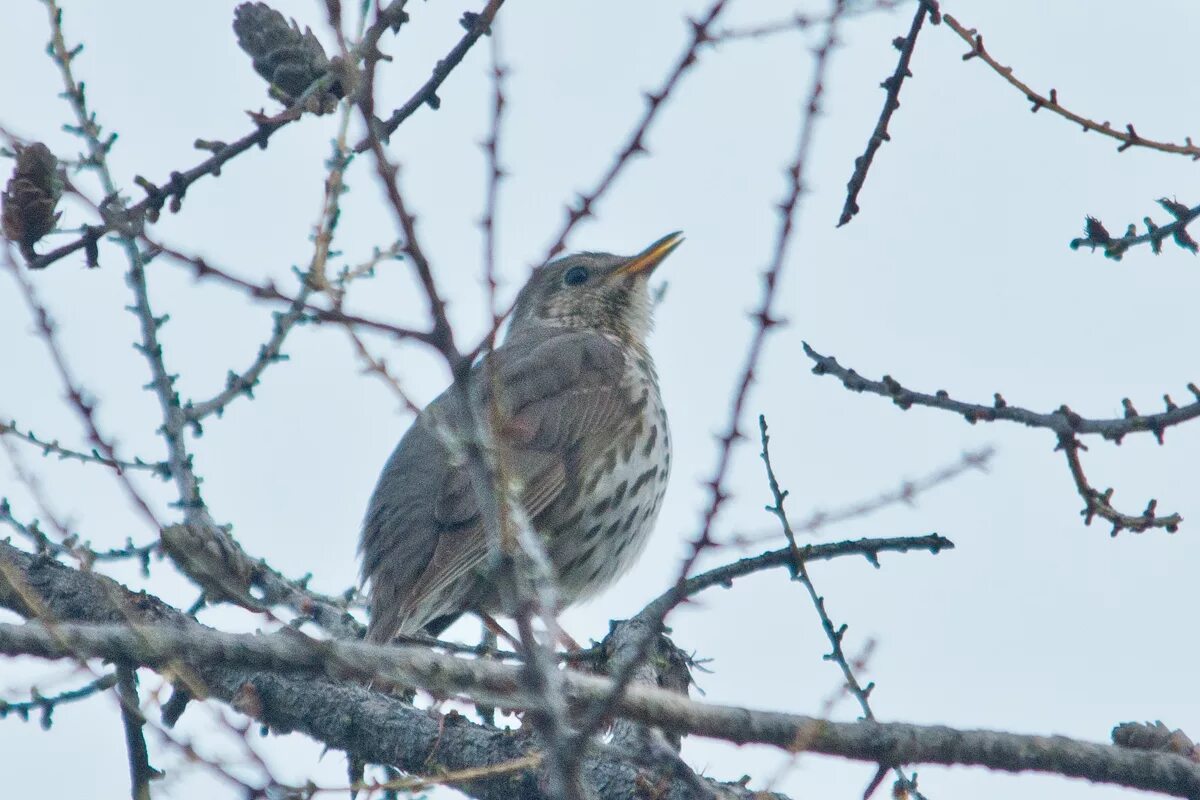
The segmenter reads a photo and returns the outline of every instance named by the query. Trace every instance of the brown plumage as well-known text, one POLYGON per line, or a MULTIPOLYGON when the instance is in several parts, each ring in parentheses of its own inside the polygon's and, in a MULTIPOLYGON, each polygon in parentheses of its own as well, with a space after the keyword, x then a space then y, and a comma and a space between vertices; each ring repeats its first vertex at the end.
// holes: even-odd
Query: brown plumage
MULTIPOLYGON (((670 439, 653 363, 644 342, 651 325, 652 304, 647 288, 650 273, 683 239, 672 233, 633 258, 593 252, 569 256, 537 269, 520 292, 506 339, 471 371, 467 394, 474 417, 491 420, 497 456, 507 477, 516 482, 521 503, 544 542, 558 579, 560 601, 565 605, 594 594, 626 571, 643 547, 657 515, 670 469, 670 439)), ((370 584, 369 640, 383 642, 420 631, 439 632, 463 612, 510 613, 511 576, 495 568, 467 466, 449 431, 471 430, 461 393, 449 389, 426 407, 402 439, 385 466, 369 504, 360 541, 363 579, 370 584)))

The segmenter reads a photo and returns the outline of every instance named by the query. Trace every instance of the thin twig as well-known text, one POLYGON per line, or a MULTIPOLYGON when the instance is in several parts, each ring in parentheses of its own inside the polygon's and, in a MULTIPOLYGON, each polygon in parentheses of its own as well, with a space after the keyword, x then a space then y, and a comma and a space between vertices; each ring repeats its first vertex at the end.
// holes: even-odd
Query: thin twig
POLYGON ((168 246, 142 233, 138 237, 150 247, 152 253, 165 255, 178 264, 190 269, 197 279, 212 279, 237 289, 254 299, 284 304, 290 307, 300 302, 309 321, 342 325, 350 325, 375 331, 400 340, 413 340, 426 344, 434 345, 434 337, 431 332, 399 326, 389 322, 360 316, 342 311, 338 307, 326 308, 310 302, 301 301, 298 297, 282 292, 272 280, 260 284, 241 278, 224 269, 214 266, 205 258, 188 254, 179 249, 168 246))
MULTIPOLYGON (((68 533, 61 542, 54 541, 41 529, 37 520, 26 524, 13 516, 8 499, 0 496, 0 522, 8 525, 19 534, 32 542, 37 552, 57 556, 67 553, 85 565, 107 561, 136 560, 140 563, 143 575, 148 575, 151 555, 159 552, 159 544, 157 540, 145 545, 135 545, 130 538, 123 547, 100 550, 93 550, 90 542, 83 540, 77 533, 68 533)), ((60 523, 54 522, 55 527, 59 527, 60 523)))
POLYGON ((1187 227, 1200 217, 1200 206, 1189 207, 1176 199, 1163 197, 1157 200, 1174 218, 1174 222, 1159 226, 1148 216, 1143 217, 1146 233, 1138 235, 1136 224, 1130 223, 1127 227, 1125 234, 1119 237, 1113 237, 1098 218, 1089 216, 1085 220, 1085 235, 1071 240, 1069 246, 1073 251, 1086 246, 1093 250, 1102 248, 1106 257, 1119 261, 1130 248, 1138 245, 1149 244, 1154 255, 1161 255, 1163 243, 1168 239, 1194 255, 1200 250, 1200 244, 1187 232, 1187 227))
POLYGON ((634 156, 647 153, 645 139, 665 102, 686 75, 698 62, 699 50, 711 41, 712 29, 726 7, 728 0, 716 0, 699 19, 689 20, 692 34, 690 40, 659 89, 646 93, 646 108, 622 146, 617 151, 613 161, 592 189, 580 193, 573 204, 566 209, 566 220, 542 260, 547 261, 565 249, 567 238, 579 222, 594 215, 594 206, 610 188, 634 156))
MULTIPOLYGON (((790 546, 741 559, 709 570, 691 577, 660 595, 638 612, 637 618, 645 620, 660 618, 673 607, 707 589, 715 587, 729 588, 734 580, 769 569, 790 567, 797 555, 790 546)), ((907 553, 913 551, 926 551, 935 555, 955 547, 952 541, 936 533, 930 533, 923 536, 861 539, 819 544, 807 544, 799 549, 799 557, 804 563, 850 556, 862 556, 875 567, 880 567, 879 554, 885 552, 907 553)))
POLYGON ((196 401, 190 400, 183 405, 183 413, 188 423, 194 425, 212 414, 220 416, 228 405, 239 396, 253 397, 253 390, 258 384, 264 372, 269 365, 288 359, 282 352, 284 341, 297 323, 305 318, 306 305, 311 289, 307 283, 302 283, 300 291, 286 310, 282 312, 275 312, 271 336, 259 349, 254 361, 241 373, 230 371, 227 376, 226 385, 223 390, 207 400, 196 401))
POLYGON ((415 416, 420 415, 421 409, 404 388, 397 376, 390 371, 386 360, 371 353, 362 338, 352 325, 345 325, 344 329, 354 348, 357 355, 364 365, 363 372, 376 375, 390 389, 407 412, 415 416))
MULTIPOLYGON (((369 126, 370 134, 354 146, 354 152, 361 153, 373 147, 372 140, 385 140, 409 117, 424 104, 435 110, 440 107, 441 101, 436 92, 480 37, 490 32, 490 27, 504 0, 489 0, 481 11, 470 16, 467 32, 449 52, 436 62, 431 75, 406 103, 398 108, 385 120, 378 120, 373 116, 365 122, 369 126)), ((373 69, 369 64, 378 61, 380 55, 376 47, 368 51, 365 58, 368 63, 367 70, 373 69)), ((381 21, 385 18, 389 9, 380 12, 381 21)), ((372 28, 379 27, 377 22, 372 28)))
POLYGON ((991 406, 955 401, 943 389, 932 395, 907 389, 888 374, 878 381, 864 378, 852 369, 844 367, 833 357, 821 355, 804 342, 804 353, 815 362, 812 371, 818 375, 833 375, 850 391, 871 393, 890 398, 895 405, 905 410, 915 405, 934 408, 961 415, 971 424, 1003 420, 1052 431, 1057 435, 1057 448, 1065 451, 1077 489, 1087 504, 1082 514, 1088 524, 1094 516, 1100 516, 1113 524, 1114 534, 1124 529, 1140 532, 1153 528, 1162 528, 1174 533, 1183 518, 1177 514, 1157 515, 1155 501, 1151 499, 1143 515, 1128 515, 1116 511, 1109 502, 1113 490, 1098 492, 1087 483, 1078 460, 1078 435, 1093 434, 1118 443, 1128 434, 1150 432, 1162 445, 1166 429, 1200 417, 1200 389, 1192 382, 1187 387, 1197 400, 1185 406, 1177 406, 1168 395, 1163 395, 1167 411, 1148 415, 1139 414, 1129 399, 1124 398, 1125 416, 1121 418, 1091 419, 1082 417, 1065 405, 1051 413, 1038 413, 1010 404, 997 392, 991 406))
MULTIPOLYGON (((470 364, 464 364, 455 344, 453 330, 446 314, 446 304, 439 289, 430 264, 416 234, 416 220, 398 186, 399 167, 391 161, 384 149, 380 131, 374 126, 375 86, 377 68, 381 54, 375 53, 366 56, 362 78, 362 89, 358 92, 356 104, 369 131, 365 142, 354 148, 356 152, 371 150, 378 177, 403 236, 401 247, 416 273, 429 306, 430 330, 425 341, 439 350, 456 376, 470 364)), ((477 39, 491 22, 491 15, 484 20, 482 14, 472 28, 477 39)), ((501 2, 491 0, 488 5, 493 15, 501 2)))
POLYGON ((86 699, 101 693, 115 686, 118 679, 115 672, 106 674, 87 683, 80 687, 51 695, 43 695, 35 688, 30 691, 31 699, 27 701, 10 701, 0 700, 0 719, 4 719, 11 714, 27 721, 31 712, 37 711, 39 715, 39 723, 43 729, 49 730, 53 723, 53 712, 60 705, 86 699))
MULTIPOLYGON (((994 452, 990 446, 978 450, 965 452, 955 461, 940 467, 918 478, 904 480, 896 487, 869 498, 850 503, 844 506, 827 510, 816 509, 801 521, 792 523, 793 530, 797 533, 812 534, 832 525, 867 517, 886 507, 898 504, 912 505, 920 495, 949 482, 971 470, 986 471, 994 452)), ((738 545, 752 544, 777 538, 778 533, 767 533, 756 536, 738 535, 731 538, 731 543, 738 545)))
MULTIPOLYGON (((822 43, 815 52, 813 75, 806 97, 794 156, 786 172, 788 183, 784 198, 777 206, 779 218, 773 253, 763 275, 763 290, 758 307, 752 315, 755 325, 747 350, 744 365, 737 379, 730 407, 727 432, 720 436, 716 467, 708 482, 709 500, 703 513, 699 531, 691 540, 676 580, 676 603, 685 599, 677 591, 685 582, 703 552, 716 544, 712 528, 729 495, 723 486, 732 462, 734 444, 744 437, 739 426, 766 340, 779 322, 773 315, 776 292, 796 225, 797 210, 805 188, 805 170, 813 139, 831 53, 838 42, 836 38, 840 16, 845 7, 844 0, 834 0, 829 24, 822 43)), ((591 705, 578 728, 585 732, 595 731, 611 710, 619 695, 629 684, 641 663, 649 654, 651 645, 672 605, 661 608, 662 616, 646 628, 635 658, 628 659, 613 675, 614 693, 603 702, 591 705)))
POLYGON ((1060 435, 1055 449, 1064 453, 1076 491, 1085 502, 1085 507, 1079 512, 1088 526, 1097 515, 1112 524, 1111 536, 1115 536, 1123 530, 1129 530, 1138 533, 1154 528, 1163 528, 1169 533, 1176 533, 1183 517, 1176 513, 1161 516, 1157 514, 1157 500, 1151 498, 1141 515, 1131 515, 1120 512, 1110 503, 1115 490, 1110 487, 1102 492, 1091 485, 1084 472, 1078 451, 1087 449, 1077 437, 1070 435, 1060 435))
POLYGON ((1200 417, 1200 388, 1190 383, 1187 388, 1196 397, 1195 401, 1183 406, 1176 406, 1168 400, 1168 409, 1160 413, 1144 415, 1133 412, 1119 418, 1084 418, 1064 406, 1049 413, 1040 413, 1009 404, 999 393, 991 405, 976 404, 954 400, 944 390, 932 395, 908 389, 887 374, 877 381, 864 378, 852 369, 844 367, 833 357, 819 354, 804 342, 804 353, 814 361, 813 373, 819 375, 827 374, 840 379, 847 389, 857 392, 866 392, 890 398, 903 410, 915 405, 937 408, 963 416, 968 423, 1002 421, 1017 422, 1031 427, 1048 429, 1060 434, 1094 434, 1119 444, 1126 435, 1147 432, 1152 433, 1161 443, 1165 429, 1200 417))
POLYGON ((855 159, 855 168, 847 184, 847 194, 838 223, 839 227, 849 223, 860 210, 857 200, 875 156, 883 142, 890 141, 888 126, 895 111, 900 107, 899 96, 904 80, 911 75, 910 64, 918 36, 927 14, 933 24, 939 24, 941 17, 937 0, 918 0, 918 5, 907 35, 893 40, 893 44, 900 53, 895 70, 881 85, 886 93, 884 105, 863 154, 855 159))
MULTIPOLYGON (((33 317, 40 336, 51 355, 51 359, 66 393, 66 398, 81 420, 89 441, 102 457, 114 463, 125 461, 117 455, 114 443, 100 431, 95 415, 95 404, 75 377, 58 340, 57 326, 39 297, 33 284, 17 264, 12 255, 12 249, 6 244, 0 244, 3 255, 2 262, 17 283, 23 298, 33 317)), ((156 530, 161 527, 155 514, 123 470, 115 470, 114 474, 134 505, 156 530)))
MULTIPOLYGON (((859 704, 864 719, 874 722, 876 718, 870 705, 869 697, 875 686, 874 681, 862 686, 852 669, 842 644, 848 625, 835 626, 826 608, 824 597, 818 593, 811 579, 784 506, 788 491, 781 489, 770 458, 768 426, 764 415, 759 415, 761 452, 773 501, 766 509, 778 519, 792 555, 790 567, 792 579, 802 584, 816 611, 822 628, 830 644, 831 650, 824 657, 838 666, 842 673, 846 688, 859 704)), ((881 768, 887 766, 893 768, 898 780, 898 785, 908 794, 920 799, 920 793, 916 791, 915 776, 909 777, 900 764, 880 764, 881 768)), ((805 749, 802 742, 796 751, 805 749)))
POLYGON ((122 664, 116 669, 119 678, 118 689, 121 715, 126 742, 131 782, 131 800, 150 800, 150 781, 161 776, 150 764, 143 730, 147 720, 141 713, 137 687, 136 669, 122 664))
MULTIPOLYGON (((189 401, 182 410, 193 425, 212 413, 220 414, 231 401, 240 395, 250 396, 268 365, 287 359, 281 352, 284 341, 294 326, 304 320, 307 301, 313 291, 333 291, 326 277, 326 267, 340 215, 340 200, 346 189, 344 176, 352 157, 347 148, 346 142, 351 110, 350 104, 344 103, 341 108, 338 129, 325 178, 321 212, 313 234, 314 249, 308 268, 302 275, 300 291, 286 310, 275 314, 272 335, 260 348, 254 362, 242 373, 229 372, 225 389, 212 399, 198 403, 189 401)), ((339 42, 345 43, 339 27, 339 42)), ((339 295, 334 303, 342 302, 339 295)))
POLYGON ((483 215, 480 224, 483 235, 483 251, 484 279, 492 332, 498 331, 502 320, 501 311, 497 304, 497 269, 496 219, 498 208, 499 185, 505 175, 499 161, 499 146, 503 114, 506 103, 503 84, 507 71, 500 58, 498 38, 493 30, 490 45, 491 67, 489 72, 492 80, 492 113, 489 134, 481 146, 485 154, 487 174, 483 215))
MULTIPOLYGON (((197 139, 196 148, 210 151, 212 155, 188 170, 170 172, 168 179, 157 184, 144 179, 137 182, 147 193, 146 198, 126 208, 125 219, 107 218, 99 225, 88 227, 83 235, 28 262, 29 269, 42 269, 80 250, 87 250, 90 263, 94 261, 94 252, 98 241, 106 234, 152 216, 168 202, 176 212, 188 188, 200 179, 210 175, 217 176, 225 164, 255 147, 265 149, 277 131, 302 117, 310 97, 325 90, 334 79, 333 74, 326 74, 316 81, 288 107, 278 114, 250 113, 255 129, 233 142, 210 142, 197 139)), ((471 30, 439 61, 432 77, 385 123, 389 135, 424 104, 436 106, 436 91, 480 34, 471 30)), ((406 2, 395 0, 377 14, 376 21, 363 37, 377 53, 378 40, 387 29, 398 27, 406 2)), ((67 64, 75 57, 77 50, 63 50, 67 64)), ((366 48, 355 49, 354 55, 359 58, 366 48)), ((360 142, 355 152, 365 149, 360 142)), ((502 0, 491 0, 497 7, 502 0)))
POLYGON ((1066 108, 1059 103, 1057 90, 1052 88, 1047 96, 1041 95, 1015 76, 1011 67, 1002 65, 985 49, 982 36, 973 28, 966 28, 948 13, 943 17, 948 27, 972 48, 962 57, 964 61, 979 58, 1013 87, 1019 90, 1032 105, 1031 112, 1036 112, 1044 108, 1080 126, 1084 132, 1095 132, 1121 142, 1116 151, 1121 152, 1137 147, 1186 156, 1194 160, 1200 160, 1200 146, 1194 144, 1190 136, 1185 138, 1184 144, 1149 139, 1138 134, 1132 123, 1127 124, 1124 131, 1114 129, 1108 121, 1100 123, 1066 108))
POLYGON ((15 419, 6 424, 0 421, 0 435, 9 435, 35 446, 42 451, 43 455, 56 455, 62 460, 77 460, 83 463, 96 463, 118 470, 146 470, 165 480, 170 478, 169 466, 164 462, 148 462, 136 457, 133 461, 112 459, 105 456, 95 449, 88 453, 61 446, 58 439, 49 441, 38 438, 32 430, 25 431, 19 428, 15 419))
MULTIPOLYGON (((714 44, 721 44, 726 42, 748 40, 759 40, 794 31, 802 32, 829 23, 831 15, 807 14, 800 12, 795 12, 785 17, 756 24, 722 29, 715 31, 709 40, 714 44)), ((849 5, 841 17, 847 18, 877 11, 890 11, 899 7, 904 0, 873 0, 873 2, 849 5)))

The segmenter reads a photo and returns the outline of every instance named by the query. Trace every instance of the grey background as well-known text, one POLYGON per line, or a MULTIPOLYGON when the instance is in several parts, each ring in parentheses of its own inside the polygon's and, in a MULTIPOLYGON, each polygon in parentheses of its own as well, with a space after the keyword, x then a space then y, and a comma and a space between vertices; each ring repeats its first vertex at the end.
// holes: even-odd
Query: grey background
MULTIPOLYGON (((888 372, 911 387, 987 403, 997 389, 1012 403, 1047 411, 1065 402, 1085 416, 1119 416, 1125 395, 1145 412, 1195 379, 1197 262, 1182 250, 1132 252, 1121 264, 1066 248, 1090 212, 1116 232, 1147 214, 1165 222, 1157 196, 1195 203, 1193 162, 1159 153, 1127 151, 1029 105, 978 61, 962 63, 963 44, 947 29, 925 28, 897 116, 850 227, 834 229, 845 182, 874 122, 911 7, 849 21, 835 55, 799 226, 778 301, 790 324, 772 337, 748 408, 769 415, 777 468, 797 515, 875 495, 990 443, 999 448, 989 475, 970 474, 918 501, 822 532, 825 539, 938 531, 958 543, 954 552, 885 557, 882 571, 851 559, 812 569, 835 620, 849 622, 848 649, 876 643, 867 672, 879 718, 1106 740, 1115 722, 1156 718, 1197 734, 1193 636, 1198 426, 1169 431, 1164 449, 1145 436, 1092 445, 1084 463, 1097 486, 1115 485, 1117 505, 1137 514, 1151 495, 1186 518, 1180 534, 1108 537, 1107 525, 1082 526, 1070 477, 1049 433, 1001 425, 972 427, 944 412, 899 409, 811 375, 801 340, 874 378, 888 372)), ((757 300, 811 63, 810 38, 792 34, 706 51, 647 139, 653 157, 633 163, 571 246, 631 253, 669 230, 684 229, 688 240, 659 274, 670 283, 652 342, 675 435, 677 465, 655 539, 636 569, 599 599, 561 617, 576 639, 596 638, 667 586, 696 524, 751 325, 745 314, 757 300)), ((316 588, 337 592, 354 582, 356 528, 379 467, 409 422, 382 383, 363 377, 343 333, 305 327, 286 346, 293 361, 271 368, 252 402, 238 401, 194 445, 207 500, 248 549, 292 576, 312 571, 316 588)), ((512 70, 501 158, 510 171, 498 221, 505 294, 510 297, 556 233, 571 192, 591 186, 687 40, 680 5, 697 12, 702 2, 513 2, 502 10, 501 49, 512 70)), ((67 2, 67 36, 88 46, 75 65, 102 123, 121 133, 111 163, 132 196, 135 172, 155 180, 200 160, 193 138, 230 139, 248 130, 244 109, 275 108, 232 37, 231 3, 67 2)), ((1171 141, 1197 131, 1192 56, 1200 8, 1189 2, 962 2, 944 8, 982 31, 991 52, 1077 111, 1171 141)), ((157 234, 253 280, 290 281, 289 267, 307 263, 334 117, 296 124, 188 191, 182 215, 164 215, 157 234)), ((809 603, 780 571, 707 594, 670 618, 678 644, 714 660, 700 681, 705 700, 816 714, 840 683, 809 603)), ((478 47, 442 90, 442 110, 418 112, 391 141, 424 243, 453 302, 451 316, 468 341, 485 329, 479 234, 489 97, 486 48, 478 47)), ((73 258, 34 278, 61 325, 64 344, 123 454, 159 458, 156 403, 149 392, 116 251, 94 272, 73 258)), ((267 338, 272 310, 161 261, 150 272, 167 358, 184 396, 209 397, 267 338)), ((10 796, 125 796, 126 764, 116 704, 107 698, 59 709, 51 733, 11 718, 0 723, 10 796)), ((7 0, 0 46, 0 116, 10 129, 71 155, 81 146, 58 129, 69 117, 54 67, 41 51, 48 34, 41 4, 7 0)), ((0 293, 0 416, 71 444, 85 441, 10 279, 0 293)), ((152 536, 105 470, 58 463, 16 444, 56 508, 99 547, 152 536)), ((384 108, 404 99, 457 37, 464 2, 415 4, 413 25, 385 49, 396 57, 380 90, 384 108)), ((1032 796, 1100 799, 1133 794, 1059 779, 920 767, 920 786, 931 798, 1032 796)), ((394 228, 366 160, 352 168, 337 245, 352 264, 394 239, 394 228)), ((720 533, 776 534, 755 444, 739 448, 720 533)), ((859 797, 872 767, 803 755, 777 785, 796 797, 859 797)), ((787 760, 775 751, 691 739, 683 752, 692 765, 724 780, 750 774, 759 787, 787 760)), ((343 781, 343 760, 300 738, 250 738, 281 780, 343 781)), ((356 309, 404 322, 421 321, 422 300, 401 263, 352 295, 356 309)), ((235 789, 151 737, 152 761, 170 773, 159 792, 178 799, 234 795, 235 789)), ((438 360, 417 347, 373 342, 422 403, 448 381, 438 360)), ((229 710, 191 708, 176 735, 256 776, 232 736, 211 732, 229 710)), ((23 660, 0 662, 3 697, 77 683, 69 668, 23 660)), ((728 24, 774 18, 794 10, 790 2, 732 1, 728 24)), ((190 603, 195 591, 158 564, 148 585, 172 602, 190 603)), ((29 493, 3 466, 0 487, 20 517, 38 515, 29 493)), ((276 7, 324 32, 322 4, 278 1, 276 7)), ((245 613, 205 612, 204 621, 237 631, 255 624, 245 613)), ((138 476, 138 485, 165 503, 170 492, 138 476)), ((843 700, 834 715, 853 719, 857 710, 843 700)), ((141 586, 133 569, 112 572, 141 586)))

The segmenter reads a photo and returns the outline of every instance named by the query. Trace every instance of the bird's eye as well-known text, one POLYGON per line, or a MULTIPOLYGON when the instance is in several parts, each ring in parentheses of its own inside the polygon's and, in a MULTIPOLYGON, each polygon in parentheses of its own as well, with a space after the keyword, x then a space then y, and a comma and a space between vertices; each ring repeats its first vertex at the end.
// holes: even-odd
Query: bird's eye
POLYGON ((589 273, 586 267, 577 265, 567 270, 563 278, 564 283, 569 286, 577 286, 586 282, 589 277, 589 273))

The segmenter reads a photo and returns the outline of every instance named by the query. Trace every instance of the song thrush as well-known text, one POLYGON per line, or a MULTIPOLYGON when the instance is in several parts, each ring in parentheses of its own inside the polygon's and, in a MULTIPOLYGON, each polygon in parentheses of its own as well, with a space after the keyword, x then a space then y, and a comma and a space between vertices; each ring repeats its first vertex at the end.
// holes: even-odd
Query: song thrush
POLYGON ((466 397, 452 387, 427 406, 401 440, 383 470, 366 512, 360 545, 363 580, 370 583, 370 641, 386 642, 400 634, 439 633, 465 611, 511 614, 512 576, 495 565, 465 458, 450 432, 468 430, 470 416, 489 420, 498 464, 517 487, 518 499, 544 543, 557 578, 560 603, 564 606, 595 594, 627 570, 644 547, 662 502, 671 462, 670 440, 655 369, 646 345, 653 309, 647 285, 653 269, 682 242, 682 235, 673 232, 631 258, 596 252, 572 255, 537 268, 519 293, 506 339, 471 370, 466 397))

